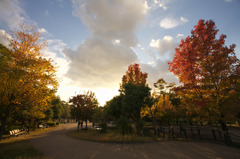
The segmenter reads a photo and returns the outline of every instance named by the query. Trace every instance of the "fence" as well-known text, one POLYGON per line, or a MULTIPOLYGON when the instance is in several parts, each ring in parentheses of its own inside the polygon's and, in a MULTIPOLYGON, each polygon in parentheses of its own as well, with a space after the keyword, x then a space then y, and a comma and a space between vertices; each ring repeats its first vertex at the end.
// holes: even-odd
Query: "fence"
MULTIPOLYGON (((228 133, 224 133, 221 129, 220 127, 204 126, 167 126, 163 127, 158 127, 154 129, 153 128, 149 128, 154 130, 154 135, 160 137, 166 138, 181 139, 201 140, 211 140, 215 141, 226 142, 226 138, 229 138, 231 142, 231 141, 240 143, 240 131, 239 129, 228 133)), ((232 144, 232 143, 228 143, 228 144, 232 144)))

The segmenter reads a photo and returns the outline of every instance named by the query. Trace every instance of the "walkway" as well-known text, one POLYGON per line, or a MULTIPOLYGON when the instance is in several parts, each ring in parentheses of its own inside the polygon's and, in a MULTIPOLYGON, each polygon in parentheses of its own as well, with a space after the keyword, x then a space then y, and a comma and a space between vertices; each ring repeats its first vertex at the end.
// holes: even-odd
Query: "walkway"
POLYGON ((152 143, 136 144, 123 144, 101 143, 92 142, 84 141, 72 138, 65 135, 65 132, 71 129, 76 128, 77 124, 65 124, 62 128, 45 134, 37 138, 31 140, 31 142, 37 150, 44 153, 47 159, 157 159, 161 158, 172 159, 176 159, 180 158, 185 159, 192 159, 190 158, 199 159, 210 159, 214 158, 223 159, 236 159, 240 158, 240 149, 229 147, 222 145, 215 144, 204 142, 195 142, 173 141, 164 141, 152 143))

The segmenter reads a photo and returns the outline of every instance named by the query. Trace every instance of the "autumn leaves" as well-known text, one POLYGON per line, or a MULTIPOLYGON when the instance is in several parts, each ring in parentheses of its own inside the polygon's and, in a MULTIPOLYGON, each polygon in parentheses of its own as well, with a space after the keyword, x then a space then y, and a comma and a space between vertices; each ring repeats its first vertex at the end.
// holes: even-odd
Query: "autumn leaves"
POLYGON ((49 102, 51 98, 55 92, 57 88, 58 83, 55 76, 56 69, 51 60, 52 59, 45 59, 43 50, 46 46, 45 42, 41 40, 41 36, 36 27, 27 25, 21 24, 19 29, 11 32, 11 38, 8 38, 9 42, 8 48, 2 45, 1 46, 1 54, 0 63, 1 67, 0 72, 0 117, 1 129, 0 138, 4 131, 5 126, 10 123, 14 123, 16 121, 29 124, 34 121, 45 117, 44 111, 46 111, 50 106, 49 102))

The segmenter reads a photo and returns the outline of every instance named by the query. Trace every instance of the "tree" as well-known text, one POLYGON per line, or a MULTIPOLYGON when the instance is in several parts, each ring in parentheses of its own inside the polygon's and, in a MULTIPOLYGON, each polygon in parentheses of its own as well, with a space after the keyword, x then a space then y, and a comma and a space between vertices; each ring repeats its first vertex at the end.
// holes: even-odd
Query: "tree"
POLYGON ((127 118, 129 118, 135 121, 137 130, 137 132, 139 135, 142 128, 143 128, 141 122, 141 109, 145 106, 147 98, 150 96, 150 90, 151 90, 148 86, 142 85, 138 85, 131 83, 127 83, 123 85, 123 94, 122 105, 123 113, 129 117, 127 118))
MULTIPOLYGON (((173 115, 174 105, 173 107, 172 102, 170 99, 171 96, 173 98, 174 93, 171 90, 172 86, 173 88, 175 84, 173 83, 169 83, 169 84, 162 78, 160 78, 154 85, 155 88, 152 94, 147 103, 147 105, 142 111, 142 115, 145 116, 147 115, 151 117, 152 119, 153 125, 155 128, 157 119, 160 120, 160 125, 162 121, 162 120, 168 118, 168 120, 167 121, 173 120, 169 118, 169 117, 173 115)), ((175 103, 173 102, 175 105, 176 103, 175 101, 175 103)))
POLYGON ((88 91, 88 92, 84 94, 80 94, 71 98, 69 102, 71 107, 73 117, 75 117, 80 123, 80 120, 85 121, 86 125, 86 131, 87 129, 87 121, 91 119, 93 117, 94 113, 94 109, 98 106, 98 102, 95 96, 95 93, 90 91, 88 91))
POLYGON ((53 111, 53 119, 55 119, 59 120, 61 116, 63 113, 63 104, 59 96, 53 96, 52 101, 51 99, 51 103, 52 107, 51 107, 53 111))
POLYGON ((47 46, 45 42, 41 40, 41 36, 38 30, 35 26, 30 26, 21 24, 19 29, 10 33, 11 37, 9 46, 9 50, 1 44, 1 54, 0 61, 1 65, 0 74, 0 86, 1 84, 0 93, 0 111, 0 119, 1 121, 0 140, 3 133, 6 124, 8 123, 9 119, 15 120, 14 114, 24 114, 23 118, 26 120, 34 120, 38 118, 44 118, 44 111, 46 111, 49 105, 50 96, 54 93, 57 88, 57 81, 55 75, 56 71, 51 59, 44 58, 44 52, 41 51, 47 46), (19 113, 22 111, 27 113, 19 113))
POLYGON ((116 96, 111 99, 111 100, 107 102, 105 108, 106 106, 106 111, 110 119, 115 120, 119 119, 122 116, 127 115, 123 113, 122 108, 122 103, 123 95, 118 95, 120 96, 116 96))
POLYGON ((120 86, 120 92, 121 92, 123 88, 122 88, 124 84, 129 83, 135 84, 138 85, 146 85, 146 80, 148 76, 148 74, 146 73, 142 73, 140 67, 138 66, 140 65, 135 63, 133 64, 132 64, 128 66, 128 71, 127 69, 126 76, 125 74, 122 78, 122 82, 120 86))
POLYGON ((67 102, 63 101, 62 102, 63 110, 62 111, 61 118, 63 118, 67 119, 65 118, 69 119, 71 117, 70 110, 71 112, 69 104, 67 102))
POLYGON ((140 120, 141 118, 141 110, 143 107, 147 97, 150 95, 150 88, 146 85, 146 80, 149 74, 141 72, 141 70, 139 66, 139 64, 134 63, 129 66, 125 76, 122 77, 122 82, 120 85, 120 93, 123 94, 122 105, 122 111, 126 114, 128 119, 130 118, 134 120, 135 120, 138 134, 140 133, 140 125, 143 125, 140 120))
MULTIPOLYGON (((178 91, 183 91, 186 93, 182 96, 185 98, 186 97, 191 100, 192 105, 199 111, 204 109, 206 114, 208 114, 208 117, 213 116, 220 122, 224 131, 226 131, 226 125, 224 119, 226 114, 224 113, 223 108, 224 104, 229 97, 234 96, 237 92, 237 88, 239 84, 240 72, 240 66, 239 61, 236 57, 234 51, 235 46, 234 44, 229 47, 225 46, 225 41, 226 35, 220 35, 219 39, 216 39, 216 37, 218 30, 212 20, 205 21, 203 20, 199 20, 198 24, 194 27, 195 29, 191 31, 191 35, 181 41, 180 45, 175 50, 175 54, 172 62, 169 63, 169 70, 175 74, 183 85, 178 88, 177 87, 178 91)), ((231 105, 227 106, 231 108, 231 105)))

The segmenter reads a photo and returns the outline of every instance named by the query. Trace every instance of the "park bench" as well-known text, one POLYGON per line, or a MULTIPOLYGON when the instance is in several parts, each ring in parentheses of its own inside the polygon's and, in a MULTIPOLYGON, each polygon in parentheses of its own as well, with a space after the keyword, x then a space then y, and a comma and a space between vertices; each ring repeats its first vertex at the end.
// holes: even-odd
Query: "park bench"
POLYGON ((23 131, 19 129, 15 129, 10 131, 9 130, 10 136, 18 136, 26 133, 26 131, 23 131))
POLYGON ((37 127, 41 128, 48 128, 48 125, 46 124, 42 124, 37 127))

